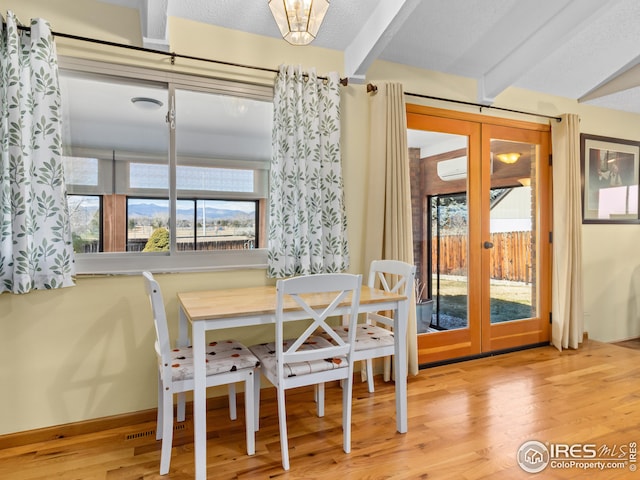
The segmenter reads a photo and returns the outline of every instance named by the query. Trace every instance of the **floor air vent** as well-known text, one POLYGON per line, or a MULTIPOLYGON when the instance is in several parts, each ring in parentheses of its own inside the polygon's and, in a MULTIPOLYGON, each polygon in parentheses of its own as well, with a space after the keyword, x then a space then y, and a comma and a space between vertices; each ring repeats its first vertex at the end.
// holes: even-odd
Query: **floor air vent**
POLYGON ((129 434, 126 436, 126 440, 130 440, 147 437, 150 436, 154 436, 156 432, 155 429, 154 429, 146 431, 129 434))
MULTIPOLYGON (((126 435, 126 440, 130 440, 148 437, 153 436, 155 437, 156 432, 155 428, 150 430, 133 433, 126 435)), ((186 428, 186 423, 179 423, 174 425, 174 431, 180 431, 186 428)))

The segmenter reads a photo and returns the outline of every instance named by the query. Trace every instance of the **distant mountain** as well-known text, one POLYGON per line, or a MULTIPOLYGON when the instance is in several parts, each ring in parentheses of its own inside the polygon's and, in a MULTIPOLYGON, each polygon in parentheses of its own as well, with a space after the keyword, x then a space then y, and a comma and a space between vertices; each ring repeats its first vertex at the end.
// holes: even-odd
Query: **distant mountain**
MULTIPOLYGON (((130 218, 137 218, 141 217, 146 218, 153 217, 157 215, 169 216, 169 209, 155 204, 137 204, 129 206, 128 214, 130 218)), ((208 220, 217 219, 243 220, 253 218, 254 214, 238 210, 211 208, 207 207, 204 212, 208 220)), ((177 219, 192 219, 194 211, 191 207, 190 209, 177 209, 177 219)), ((203 215, 202 209, 198 209, 197 214, 197 219, 202 219, 203 215)))

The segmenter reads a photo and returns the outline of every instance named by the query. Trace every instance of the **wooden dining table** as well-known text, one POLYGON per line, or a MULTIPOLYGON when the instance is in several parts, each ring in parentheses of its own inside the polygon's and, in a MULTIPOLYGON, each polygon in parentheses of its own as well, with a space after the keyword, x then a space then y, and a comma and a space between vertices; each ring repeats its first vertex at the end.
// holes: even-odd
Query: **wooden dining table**
MULTIPOLYGON (((196 480, 206 480, 206 370, 205 365, 206 331, 275 323, 276 291, 275 286, 258 286, 213 290, 191 291, 178 293, 179 309, 179 330, 178 343, 181 347, 192 343, 194 363, 194 435, 196 480), (188 326, 191 325, 191 342, 189 341, 188 326)), ((407 433, 407 324, 409 299, 402 294, 388 292, 362 285, 359 312, 395 311, 394 322, 395 358, 394 364, 395 384, 396 425, 398 433, 407 433)), ((308 318, 308 314, 293 303, 285 306, 284 320, 299 320, 308 318)), ((334 298, 327 295, 314 295, 309 304, 314 308, 323 308, 334 298)), ((344 306, 337 309, 337 314, 346 314, 349 302, 345 301, 344 306)))

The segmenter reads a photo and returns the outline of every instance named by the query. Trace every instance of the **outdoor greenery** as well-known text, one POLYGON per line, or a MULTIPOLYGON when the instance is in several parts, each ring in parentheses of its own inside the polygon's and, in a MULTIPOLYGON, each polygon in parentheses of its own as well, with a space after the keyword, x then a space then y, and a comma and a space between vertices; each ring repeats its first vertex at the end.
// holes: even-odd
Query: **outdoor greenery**
POLYGON ((160 227, 155 229, 144 247, 143 252, 169 251, 170 235, 168 230, 164 227, 160 227))
POLYGON ((91 199, 92 197, 72 195, 67 196, 71 227, 73 248, 75 253, 85 253, 92 250, 98 244, 100 235, 100 212, 96 208, 93 212, 85 208, 84 199, 91 199))
MULTIPOLYGON (((437 290, 435 276, 433 280, 432 292, 429 297, 434 299, 434 322, 438 321, 441 328, 461 328, 467 325, 468 319, 467 307, 468 295, 464 264, 465 254, 461 252, 456 258, 455 251, 446 241, 451 242, 454 235, 466 238, 468 231, 468 213, 466 192, 432 196, 430 212, 434 242, 438 242, 438 253, 442 249, 453 253, 451 257, 439 256, 434 259, 435 267, 441 274, 439 278, 439 290, 437 290)), ((512 320, 532 317, 535 313, 532 308, 531 301, 533 293, 531 285, 524 282, 492 280, 490 296, 491 323, 497 323, 512 320)), ((490 191, 491 205, 497 204, 512 189, 504 188, 495 188, 490 191)), ((466 249, 466 244, 461 243, 453 246, 466 249)), ((500 278, 510 278, 506 276, 500 278)))
MULTIPOLYGON (((501 282, 491 286, 491 314, 492 324, 510 320, 532 317, 531 296, 531 285, 514 282, 501 282)), ((467 314, 467 285, 465 281, 440 278, 440 292, 439 299, 434 292, 434 299, 438 298, 440 315, 463 320, 466 324, 467 314)), ((434 305, 434 314, 436 311, 436 305, 434 305)), ((441 325, 447 323, 441 320, 441 325)))

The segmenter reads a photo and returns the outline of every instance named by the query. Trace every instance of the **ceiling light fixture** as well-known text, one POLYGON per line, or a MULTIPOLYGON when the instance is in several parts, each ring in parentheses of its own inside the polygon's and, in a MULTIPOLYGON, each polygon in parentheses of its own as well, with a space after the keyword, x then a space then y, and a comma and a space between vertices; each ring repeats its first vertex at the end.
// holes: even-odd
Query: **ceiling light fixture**
POLYGON ((284 39, 289 43, 293 45, 306 45, 312 42, 316 37, 329 5, 329 0, 269 0, 269 6, 276 22, 284 39))
POLYGON ((131 102, 142 109, 147 110, 157 110, 163 106, 163 102, 153 98, 147 97, 135 97, 131 99, 131 102))
POLYGON ((506 164, 513 164, 517 162, 520 157, 520 153, 503 153, 501 154, 497 154, 496 157, 502 162, 506 164))

